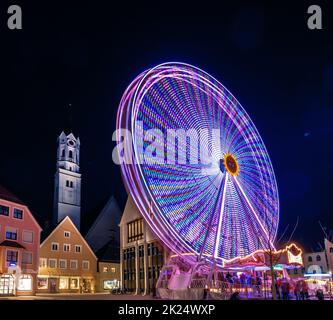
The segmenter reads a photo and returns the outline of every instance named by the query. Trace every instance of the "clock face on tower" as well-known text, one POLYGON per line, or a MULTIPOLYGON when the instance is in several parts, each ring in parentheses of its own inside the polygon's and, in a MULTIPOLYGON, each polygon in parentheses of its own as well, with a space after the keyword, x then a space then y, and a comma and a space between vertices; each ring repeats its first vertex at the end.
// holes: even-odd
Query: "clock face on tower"
POLYGON ((67 141, 67 145, 73 147, 75 146, 75 141, 71 139, 68 139, 67 141))

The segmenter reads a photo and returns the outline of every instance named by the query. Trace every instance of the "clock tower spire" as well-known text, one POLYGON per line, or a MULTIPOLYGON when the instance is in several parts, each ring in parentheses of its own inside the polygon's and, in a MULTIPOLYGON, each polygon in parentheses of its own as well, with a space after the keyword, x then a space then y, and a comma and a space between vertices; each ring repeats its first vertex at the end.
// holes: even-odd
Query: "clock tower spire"
POLYGON ((80 231, 81 200, 81 184, 80 161, 80 141, 79 137, 76 138, 72 132, 65 128, 58 138, 57 161, 55 177, 54 204, 53 223, 56 224, 68 215, 72 221, 80 231))

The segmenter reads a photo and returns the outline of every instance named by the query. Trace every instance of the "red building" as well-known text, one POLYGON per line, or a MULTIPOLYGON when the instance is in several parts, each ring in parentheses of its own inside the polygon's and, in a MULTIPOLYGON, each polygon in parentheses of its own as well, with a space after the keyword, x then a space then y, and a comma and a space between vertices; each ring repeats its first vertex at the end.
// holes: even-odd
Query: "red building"
POLYGON ((30 295, 35 294, 37 276, 39 264, 39 252, 41 228, 26 205, 4 187, 0 186, 0 295, 30 295))

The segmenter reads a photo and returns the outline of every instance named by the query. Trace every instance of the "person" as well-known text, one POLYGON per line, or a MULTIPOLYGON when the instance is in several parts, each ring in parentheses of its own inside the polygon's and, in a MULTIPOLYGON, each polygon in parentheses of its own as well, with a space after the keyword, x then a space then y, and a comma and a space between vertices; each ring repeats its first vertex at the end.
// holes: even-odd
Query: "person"
POLYGON ((232 280, 232 275, 228 272, 226 276, 226 280, 230 283, 234 282, 232 280))
POLYGON ((294 293, 296 300, 300 300, 301 298, 301 286, 300 281, 297 281, 294 287, 294 293))
POLYGON ((302 286, 301 291, 301 299, 303 300, 308 299, 309 296, 308 291, 308 286, 307 284, 303 279, 302 283, 301 288, 302 286))
POLYGON ((317 289, 316 292, 316 296, 318 300, 324 300, 324 294, 322 289, 317 289))
POLYGON ((282 292, 282 296, 283 300, 289 300, 289 296, 290 286, 288 281, 284 281, 281 285, 282 292))
POLYGON ((245 277, 245 273, 242 273, 240 277, 241 288, 244 288, 245 286, 245 281, 246 281, 245 277))
POLYGON ((261 296, 261 288, 262 282, 260 276, 257 275, 256 278, 256 288, 258 296, 261 296))

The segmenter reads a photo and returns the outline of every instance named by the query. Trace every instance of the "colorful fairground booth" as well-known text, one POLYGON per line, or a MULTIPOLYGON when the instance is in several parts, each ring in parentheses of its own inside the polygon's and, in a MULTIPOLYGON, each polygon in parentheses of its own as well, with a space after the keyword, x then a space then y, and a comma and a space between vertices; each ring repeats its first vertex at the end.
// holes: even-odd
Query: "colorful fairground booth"
POLYGON ((271 297, 272 291, 272 270, 275 280, 294 282, 289 277, 287 269, 301 268, 303 266, 302 251, 296 244, 291 244, 280 250, 258 250, 247 256, 243 257, 237 257, 223 262, 223 267, 212 265, 202 260, 195 262, 196 257, 192 254, 172 255, 166 265, 162 268, 157 286, 158 295, 162 298, 167 299, 202 299, 208 295, 214 299, 229 299, 232 294, 237 292, 245 298, 265 297, 267 298, 271 297))

